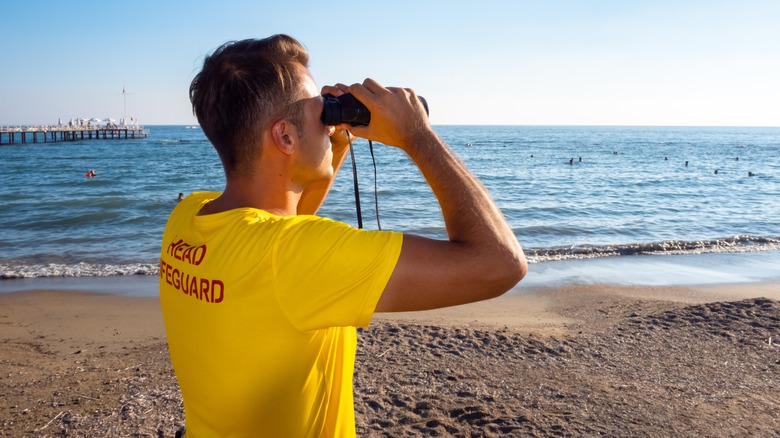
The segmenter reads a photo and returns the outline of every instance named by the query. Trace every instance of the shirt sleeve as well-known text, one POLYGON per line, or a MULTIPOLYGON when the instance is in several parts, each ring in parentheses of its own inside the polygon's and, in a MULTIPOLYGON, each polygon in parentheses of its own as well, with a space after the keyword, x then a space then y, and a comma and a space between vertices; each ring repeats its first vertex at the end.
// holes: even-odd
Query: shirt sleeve
POLYGON ((368 325, 377 303, 397 263, 402 244, 402 234, 393 232, 359 230, 342 223, 312 216, 299 216, 286 222, 274 245, 273 266, 277 298, 282 308, 293 325, 303 331, 331 327, 354 326, 363 327, 368 325))

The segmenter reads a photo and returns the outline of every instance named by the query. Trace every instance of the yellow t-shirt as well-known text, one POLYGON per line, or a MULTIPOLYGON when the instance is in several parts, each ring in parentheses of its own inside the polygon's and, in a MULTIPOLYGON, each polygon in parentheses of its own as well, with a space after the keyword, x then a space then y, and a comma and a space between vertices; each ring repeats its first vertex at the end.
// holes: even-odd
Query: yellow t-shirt
POLYGON ((160 266, 160 298, 172 362, 183 396, 188 438, 217 436, 286 437, 355 436, 352 384, 356 346, 356 326, 367 326, 400 254, 403 235, 396 233, 358 230, 347 225, 315 216, 279 217, 258 209, 246 208, 197 217, 198 211, 220 193, 196 193, 181 201, 170 217, 163 236, 160 266))

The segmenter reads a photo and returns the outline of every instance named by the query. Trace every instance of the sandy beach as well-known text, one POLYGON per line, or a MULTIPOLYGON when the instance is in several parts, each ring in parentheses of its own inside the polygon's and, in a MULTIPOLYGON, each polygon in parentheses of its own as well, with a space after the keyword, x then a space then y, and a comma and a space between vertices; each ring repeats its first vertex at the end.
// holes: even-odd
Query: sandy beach
MULTIPOLYGON (((361 330, 355 376, 356 419, 358 436, 748 436, 777 436, 780 429, 780 283, 672 287, 589 285, 534 288, 482 303, 428 312, 376 316, 370 328, 361 330)), ((185 423, 179 391, 170 365, 157 298, 65 291, 27 291, 0 295, 0 436, 143 436, 170 437, 185 423)))

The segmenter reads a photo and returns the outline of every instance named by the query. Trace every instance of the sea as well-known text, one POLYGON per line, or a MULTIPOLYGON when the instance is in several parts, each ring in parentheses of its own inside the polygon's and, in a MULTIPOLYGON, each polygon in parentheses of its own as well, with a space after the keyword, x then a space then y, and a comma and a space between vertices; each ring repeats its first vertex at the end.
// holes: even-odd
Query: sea
MULTIPOLYGON (((530 273, 522 283, 540 286, 564 283, 687 284, 770 282, 780 281, 780 128, 713 127, 505 126, 435 126, 436 131, 490 191, 523 246, 530 263, 530 273)), ((154 296, 162 231, 180 193, 222 190, 226 181, 216 153, 198 126, 149 126, 149 136, 141 139, 117 139, 0 145, 0 192, 4 205, 0 212, 0 293, 44 288, 100 290, 154 296), (95 177, 84 176, 93 169, 95 177)), ((394 230, 437 238, 447 238, 441 213, 433 194, 412 162, 398 149, 358 139, 353 145, 355 165, 348 158, 319 214, 368 229, 394 230)))

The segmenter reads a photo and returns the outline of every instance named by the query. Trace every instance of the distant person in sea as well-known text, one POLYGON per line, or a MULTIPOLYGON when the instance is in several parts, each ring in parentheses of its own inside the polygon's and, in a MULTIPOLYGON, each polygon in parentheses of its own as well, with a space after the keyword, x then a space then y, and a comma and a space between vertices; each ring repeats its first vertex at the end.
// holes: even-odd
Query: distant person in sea
POLYGON ((95 173, 94 169, 90 169, 92 170, 87 171, 85 175, 88 178, 92 178, 96 176, 96 171, 95 173))
POLYGON ((367 327, 374 313, 421 310, 475 302, 504 294, 524 276, 528 265, 515 235, 486 189, 434 131, 414 90, 383 86, 371 78, 350 86, 339 84, 317 88, 308 67, 308 52, 299 42, 284 34, 262 39, 225 43, 207 58, 190 86, 190 97, 199 123, 220 157, 227 178, 224 192, 192 193, 174 208, 163 234, 160 268, 160 298, 171 358, 183 398, 188 436, 355 437, 352 376, 356 352, 356 327, 367 327), (440 240, 396 232, 358 230, 347 224, 316 216, 349 150, 353 135, 402 149, 420 170, 436 195, 449 238, 440 240), (349 93, 368 108, 372 117, 368 126, 325 125, 322 121, 325 94, 339 96, 349 93))
POLYGON ((184 199, 184 194, 180 192, 178 195, 178 201, 180 201, 184 199))

